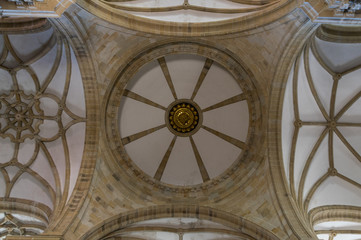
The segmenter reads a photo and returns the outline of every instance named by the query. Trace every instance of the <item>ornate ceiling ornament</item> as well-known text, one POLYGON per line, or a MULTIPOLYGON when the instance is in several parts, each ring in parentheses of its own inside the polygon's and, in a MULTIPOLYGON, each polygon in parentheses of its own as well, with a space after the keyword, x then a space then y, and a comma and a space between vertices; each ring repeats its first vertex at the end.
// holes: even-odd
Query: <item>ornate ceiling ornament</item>
POLYGON ((194 134, 198 131, 203 119, 202 113, 199 106, 195 102, 185 99, 177 100, 170 105, 167 110, 165 114, 166 123, 169 130, 178 136, 189 136, 194 134))
POLYGON ((250 170, 260 159, 255 153, 256 145, 262 144, 262 140, 256 141, 256 133, 262 125, 258 97, 255 89, 248 74, 244 71, 241 65, 230 56, 222 52, 203 45, 188 43, 181 43, 170 46, 161 46, 152 50, 147 54, 136 57, 129 66, 123 70, 115 85, 110 88, 108 104, 106 108, 107 136, 110 148, 115 161, 122 166, 127 166, 131 171, 130 178, 137 177, 143 180, 135 183, 144 184, 148 187, 155 188, 162 192, 167 191, 177 194, 203 194, 208 190, 216 189, 229 181, 235 182, 232 187, 245 182, 250 170), (145 149, 141 152, 136 149, 138 144, 149 147, 149 153, 145 149), (187 69, 187 74, 178 75, 177 70, 178 66, 183 69, 187 69), (169 55, 164 56, 164 50, 170 48, 177 54, 173 54, 167 50, 169 55), (222 147, 218 149, 212 147, 215 143, 222 147), (219 167, 219 161, 223 161, 223 167, 219 167), (195 51, 202 55, 192 55, 195 51), (147 87, 150 83, 155 89, 147 87), (231 180, 230 176, 239 180, 231 180), (172 169, 178 169, 175 174, 172 169), (127 118, 134 119, 128 122, 127 118))

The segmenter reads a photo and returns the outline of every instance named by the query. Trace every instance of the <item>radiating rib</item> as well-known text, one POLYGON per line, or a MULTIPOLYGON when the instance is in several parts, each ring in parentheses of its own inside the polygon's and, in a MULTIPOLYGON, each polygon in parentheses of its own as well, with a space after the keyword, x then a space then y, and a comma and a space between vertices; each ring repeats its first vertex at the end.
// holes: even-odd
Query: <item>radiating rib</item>
POLYGON ((333 82, 332 90, 331 94, 330 107, 330 114, 329 114, 331 119, 333 119, 334 118, 335 110, 336 94, 339 81, 339 79, 342 77, 338 76, 334 76, 333 79, 334 79, 333 82))
POLYGON ((174 146, 177 136, 174 136, 173 139, 170 144, 159 166, 156 172, 154 177, 155 179, 160 181, 160 180, 162 176, 168 161, 172 150, 174 146))
POLYGON ((176 93, 171 77, 169 71, 164 57, 162 57, 158 59, 158 62, 162 70, 169 87, 175 100, 177 100, 178 99, 176 93))
POLYGON ((334 131, 340 139, 353 155, 361 162, 361 157, 358 153, 349 143, 344 137, 340 131, 336 128, 335 130, 334 128, 334 131))
POLYGON ((166 108, 152 101, 137 94, 129 90, 125 89, 123 95, 133 99, 135 100, 149 105, 166 111, 166 108))
POLYGON ((295 187, 294 174, 295 170, 294 168, 295 162, 295 158, 296 144, 297 144, 300 127, 299 126, 295 126, 295 128, 292 139, 290 157, 289 172, 290 190, 292 195, 296 200, 296 192, 295 187))
POLYGON ((314 156, 318 150, 327 133, 328 133, 329 128, 325 128, 321 134, 308 157, 308 158, 304 166, 302 173, 298 190, 298 200, 300 205, 303 205, 302 199, 305 181, 311 164, 312 160, 314 160, 314 156))
POLYGON ((336 74, 331 70, 333 69, 330 69, 320 56, 317 50, 315 41, 316 38, 314 36, 311 41, 311 50, 313 54, 322 67, 331 75, 332 75, 336 74))
POLYGON ((346 111, 361 97, 361 91, 359 92, 344 106, 335 117, 335 121, 339 120, 346 111))
POLYGON ((329 129, 329 136, 328 147, 329 163, 330 168, 334 169, 334 159, 333 144, 334 140, 333 142, 333 130, 331 129, 329 129))
POLYGON ((245 100, 247 99, 247 95, 245 93, 241 93, 241 94, 235 96, 218 103, 204 109, 203 112, 205 112, 219 108, 225 106, 241 101, 245 100))
POLYGON ((201 73, 199 77, 196 85, 191 97, 191 100, 195 100, 194 99, 199 89, 203 82, 203 81, 207 74, 209 70, 213 63, 213 60, 212 60, 208 58, 206 60, 201 73))
POLYGON ((307 81, 314 99, 316 102, 324 118, 329 121, 330 119, 330 118, 327 113, 319 98, 319 97, 313 83, 312 77, 310 72, 309 61, 309 45, 305 48, 304 53, 304 66, 306 74, 307 81))
POLYGON ((326 173, 320 177, 312 187, 306 197, 304 204, 304 209, 306 213, 309 205, 309 203, 313 196, 316 191, 322 183, 326 181, 326 180, 330 175, 330 173, 328 172, 326 173))
POLYGON ((202 128, 215 135, 232 144, 236 146, 241 149, 246 150, 248 149, 248 146, 243 142, 239 140, 229 136, 217 131, 206 126, 202 126, 202 128))
POLYGON ((361 123, 354 123, 344 122, 340 122, 335 124, 338 126, 343 127, 361 127, 361 123))
POLYGON ((191 135, 189 138, 192 146, 193 151, 195 155, 200 172, 204 183, 209 180, 210 180, 209 176, 204 164, 200 155, 193 139, 191 135))
POLYGON ((43 84, 39 92, 42 93, 44 93, 50 83, 55 75, 58 69, 62 58, 62 54, 63 48, 61 38, 57 39, 57 50, 55 59, 54 63, 43 84))
POLYGON ((335 174, 342 179, 355 186, 361 189, 361 184, 343 175, 339 173, 335 174))
POLYGON ((135 134, 122 138, 121 142, 122 140, 123 145, 125 145, 136 140, 152 133, 165 127, 166 125, 164 124, 159 126, 158 126, 135 134))
POLYGON ((330 124, 327 122, 318 122, 304 121, 300 121, 300 122, 302 125, 302 126, 306 125, 304 126, 327 126, 330 124))

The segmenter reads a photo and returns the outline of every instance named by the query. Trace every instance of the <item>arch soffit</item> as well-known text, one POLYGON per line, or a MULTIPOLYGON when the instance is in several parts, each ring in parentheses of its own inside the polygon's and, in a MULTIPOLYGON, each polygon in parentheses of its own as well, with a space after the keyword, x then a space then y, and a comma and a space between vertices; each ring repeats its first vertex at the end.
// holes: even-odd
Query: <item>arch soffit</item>
POLYGON ((207 207, 188 205, 159 205, 154 207, 143 208, 132 211, 114 216, 98 225, 88 232, 83 235, 79 240, 97 240, 119 230, 127 227, 134 223, 149 220, 164 218, 177 218, 181 217, 212 221, 237 230, 242 234, 250 239, 278 240, 278 238, 272 233, 247 220, 219 210, 207 207))

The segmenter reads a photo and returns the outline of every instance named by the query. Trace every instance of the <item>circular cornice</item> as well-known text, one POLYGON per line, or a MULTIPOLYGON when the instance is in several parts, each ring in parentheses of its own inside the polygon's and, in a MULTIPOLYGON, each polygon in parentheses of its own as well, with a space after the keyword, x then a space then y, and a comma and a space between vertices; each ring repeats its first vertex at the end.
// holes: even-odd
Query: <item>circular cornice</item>
POLYGON ((261 26, 273 22, 289 13, 298 7, 297 2, 293 0, 282 0, 267 7, 253 13, 243 16, 230 19, 211 22, 205 22, 201 23, 197 22, 193 23, 184 23, 164 21, 155 20, 137 16, 129 13, 125 11, 121 11, 106 4, 101 1, 85 0, 76 0, 76 3, 91 13, 107 21, 126 28, 142 32, 162 35, 177 36, 203 36, 220 35, 240 32, 261 26))
MULTIPOLYGON (((141 189, 143 193, 151 193, 153 197, 158 196, 161 198, 172 198, 173 201, 185 201, 189 197, 202 199, 214 191, 213 197, 216 198, 224 197, 225 193, 229 194, 233 189, 238 188, 247 181, 262 160, 262 154, 259 149, 263 143, 264 134, 261 134, 262 120, 261 108, 258 95, 251 78, 251 74, 246 72, 236 59, 231 55, 214 48, 201 44, 186 42, 179 43, 170 43, 155 47, 139 54, 131 59, 128 65, 121 69, 119 75, 112 85, 108 89, 106 101, 103 109, 104 109, 106 136, 107 147, 110 158, 118 165, 123 177, 129 179, 123 182, 131 181, 141 189), (248 147, 226 172, 215 178, 200 184, 188 186, 177 186, 163 183, 150 177, 141 170, 131 161, 124 148, 118 128, 118 115, 120 100, 124 93, 124 89, 127 83, 142 66, 151 61, 167 55, 178 54, 196 54, 211 59, 218 63, 229 71, 242 87, 244 93, 247 94, 249 101, 247 101, 250 112, 249 118, 253 120, 249 124, 247 143, 248 147), (140 179, 135 181, 134 178, 140 179)), ((134 187, 130 191, 137 191, 134 187)))

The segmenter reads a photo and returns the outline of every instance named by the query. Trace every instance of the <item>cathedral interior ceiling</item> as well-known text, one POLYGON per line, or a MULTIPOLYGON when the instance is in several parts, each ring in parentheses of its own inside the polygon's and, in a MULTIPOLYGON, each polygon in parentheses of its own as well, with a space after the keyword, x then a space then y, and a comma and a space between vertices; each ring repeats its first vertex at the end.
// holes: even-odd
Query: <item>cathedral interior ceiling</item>
MULTIPOLYGON (((319 10, 319 16, 336 21, 342 5, 337 3, 318 5, 318 1, 306 2, 299 5, 296 1, 200 0, 157 1, 153 0, 77 0, 71 7, 68 1, 1 1, 1 11, 4 17, 14 7, 14 17, 0 19, 0 239, 22 240, 32 236, 36 239, 127 240, 206 240, 293 239, 356 240, 361 238, 361 152, 360 137, 361 85, 359 80, 361 65, 361 28, 338 25, 321 25, 309 14, 319 10), (20 15, 49 10, 61 18, 38 19, 20 15)), ((349 18, 357 6, 351 2, 345 16, 349 18)))

